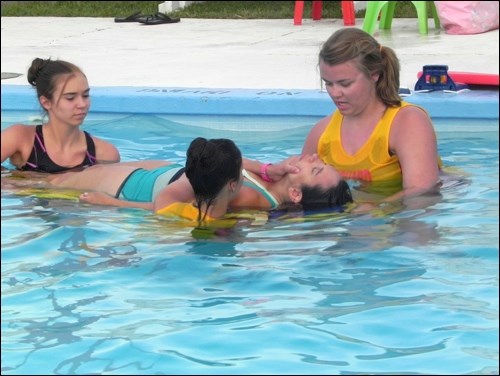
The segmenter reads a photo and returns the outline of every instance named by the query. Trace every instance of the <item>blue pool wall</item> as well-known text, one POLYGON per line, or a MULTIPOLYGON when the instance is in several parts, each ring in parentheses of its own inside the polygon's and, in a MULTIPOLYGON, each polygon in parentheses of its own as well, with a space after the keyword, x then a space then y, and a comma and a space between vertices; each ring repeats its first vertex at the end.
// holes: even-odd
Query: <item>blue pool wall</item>
MULTIPOLYGON (((314 90, 252 89, 226 89, 155 87, 91 87, 91 113, 173 114, 205 115, 262 115, 301 116, 324 116, 331 113, 336 108, 325 91, 314 90)), ((424 107, 433 119, 445 118, 450 119, 499 119, 499 94, 498 90, 468 90, 456 93, 441 92, 419 93, 412 92, 411 95, 402 98, 406 101, 424 107)), ((41 111, 33 88, 28 85, 1 85, 1 110, 41 111)))

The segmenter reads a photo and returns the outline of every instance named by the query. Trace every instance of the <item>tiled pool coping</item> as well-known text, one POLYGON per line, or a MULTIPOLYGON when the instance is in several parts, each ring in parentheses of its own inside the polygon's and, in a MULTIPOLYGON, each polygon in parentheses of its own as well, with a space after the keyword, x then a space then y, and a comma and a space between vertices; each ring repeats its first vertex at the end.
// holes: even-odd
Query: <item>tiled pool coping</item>
MULTIPOLYGON (((94 113, 102 112, 107 113, 168 114, 269 115, 312 116, 325 116, 333 111, 334 106, 326 92, 312 90, 250 89, 227 89, 148 87, 91 87, 92 105, 90 110, 94 113)), ((457 93, 438 92, 426 93, 413 93, 403 99, 409 102, 423 106, 429 113, 432 118, 499 119, 499 90, 468 90, 457 93)), ((27 85, 1 85, 1 110, 36 111, 40 108, 33 89, 27 85)))

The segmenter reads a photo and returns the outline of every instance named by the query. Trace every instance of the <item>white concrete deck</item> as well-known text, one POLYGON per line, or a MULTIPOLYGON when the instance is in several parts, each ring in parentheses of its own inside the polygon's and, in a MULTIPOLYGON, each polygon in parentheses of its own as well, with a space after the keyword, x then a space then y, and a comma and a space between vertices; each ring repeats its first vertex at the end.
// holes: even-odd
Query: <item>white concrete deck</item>
MULTIPOLYGON (((305 18, 302 26, 295 26, 292 19, 256 20, 181 19, 180 23, 149 26, 138 23, 114 23, 113 18, 56 18, 34 17, 1 17, 1 72, 22 73, 20 77, 2 80, 2 84, 27 85, 26 71, 35 57, 64 59, 79 65, 87 75, 91 86, 143 86, 164 87, 272 89, 320 89, 320 82, 317 67, 317 57, 320 46, 334 31, 344 26, 341 19, 324 19, 317 21, 305 18)), ((422 65, 447 64, 450 71, 461 71, 499 74, 499 30, 473 35, 447 35, 442 29, 437 31, 429 18, 429 35, 419 36, 417 19, 394 19, 391 31, 376 31, 375 36, 382 44, 395 49, 401 61, 401 86, 413 89, 422 65)), ((356 19, 356 27, 361 27, 363 19, 356 19)))

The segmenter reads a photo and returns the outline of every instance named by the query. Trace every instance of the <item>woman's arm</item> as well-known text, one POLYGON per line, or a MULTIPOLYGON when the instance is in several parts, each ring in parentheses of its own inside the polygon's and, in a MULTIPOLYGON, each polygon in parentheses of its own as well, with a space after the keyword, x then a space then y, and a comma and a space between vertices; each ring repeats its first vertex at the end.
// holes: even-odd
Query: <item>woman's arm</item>
MULTIPOLYGON (((261 176, 265 181, 267 177, 274 181, 278 181, 285 175, 289 173, 298 173, 299 169, 290 163, 298 156, 293 156, 274 164, 267 164, 255 161, 244 160, 243 163, 244 168, 261 176)), ((305 141, 302 151, 302 155, 310 155, 317 153, 319 138, 328 124, 332 116, 327 116, 316 123, 310 131, 305 141)))
POLYGON ((275 164, 265 163, 254 160, 243 158, 243 168, 249 171, 259 175, 264 180, 278 181, 285 175, 289 173, 297 173, 299 172, 298 168, 290 164, 290 161, 297 158, 297 156, 293 156, 295 157, 290 157, 280 162, 275 164))
POLYGON ((10 158, 10 162, 18 167, 24 165, 29 156, 32 148, 34 136, 34 127, 19 124, 15 124, 1 132, 1 163, 10 158))
POLYGON ((194 193, 190 184, 185 175, 184 174, 181 178, 165 187, 155 198, 154 202, 135 202, 118 199, 106 193, 100 192, 86 192, 80 195, 80 201, 92 204, 99 205, 134 208, 139 208, 156 212, 174 202, 190 202, 194 200, 194 193))
MULTIPOLYGON (((285 175, 288 173, 297 173, 299 172, 298 168, 290 164, 291 161, 298 156, 294 156, 277 163, 271 164, 243 158, 243 167, 247 170, 260 175, 265 180, 268 178, 273 181, 278 181, 285 175)), ((302 151, 302 155, 305 155, 317 153, 318 143, 320 137, 330 120, 331 116, 327 116, 316 123, 309 133, 305 141, 302 151)))
POLYGON ((112 144, 96 137, 92 136, 92 138, 95 144, 96 150, 96 158, 99 163, 115 163, 120 161, 120 155, 118 149, 112 144))
POLYGON ((148 210, 153 210, 153 202, 136 202, 121 200, 102 192, 85 192, 79 196, 80 202, 84 202, 96 205, 101 205, 134 208, 138 208, 148 210))
POLYGON ((393 196, 389 197, 384 201, 391 201, 406 197, 417 196, 429 192, 436 191, 439 186, 439 160, 436 135, 430 119, 426 112, 419 108, 414 106, 409 106, 402 109, 395 118, 391 131, 389 143, 390 150, 397 155, 401 166, 403 182, 403 191, 393 196))
POLYGON ((319 120, 310 131, 304 143, 302 151, 302 155, 310 155, 318 152, 318 145, 320 137, 324 131, 326 127, 330 121, 331 115, 319 120))
POLYGON ((185 174, 183 174, 180 178, 167 186, 157 195, 154 201, 153 206, 153 211, 156 212, 162 209, 175 202, 179 202, 188 203, 192 202, 195 198, 194 191, 190 183, 185 174))

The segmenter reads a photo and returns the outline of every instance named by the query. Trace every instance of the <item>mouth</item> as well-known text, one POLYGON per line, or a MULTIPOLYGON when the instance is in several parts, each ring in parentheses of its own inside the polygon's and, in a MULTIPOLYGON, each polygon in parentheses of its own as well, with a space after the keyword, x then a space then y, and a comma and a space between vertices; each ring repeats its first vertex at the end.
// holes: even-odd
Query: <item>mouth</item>
POLYGON ((341 109, 339 108, 343 108, 345 109, 348 105, 348 103, 346 102, 337 101, 336 103, 335 101, 335 105, 337 106, 337 108, 341 109))

